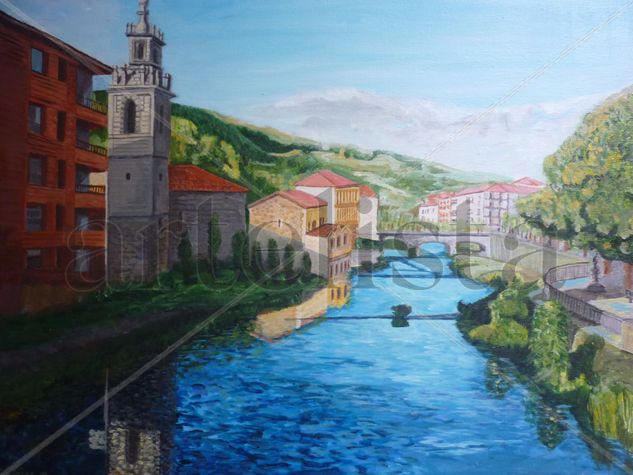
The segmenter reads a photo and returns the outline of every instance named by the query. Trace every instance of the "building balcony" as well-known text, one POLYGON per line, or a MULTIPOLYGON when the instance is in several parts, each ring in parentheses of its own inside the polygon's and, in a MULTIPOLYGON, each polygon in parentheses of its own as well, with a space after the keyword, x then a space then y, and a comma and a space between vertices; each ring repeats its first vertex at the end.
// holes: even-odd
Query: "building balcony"
POLYGON ((105 232, 102 230, 76 230, 69 234, 68 243, 71 247, 80 248, 101 248, 105 247, 105 232))
POLYGON ((75 190, 78 193, 87 193, 100 195, 104 195, 106 191, 106 187, 103 185, 87 185, 77 184, 75 190))
POLYGON ((106 187, 101 185, 81 185, 77 184, 75 190, 76 190, 75 199, 75 207, 80 208, 105 209, 105 193, 106 187))
POLYGON ((107 170, 107 149, 103 147, 97 146, 84 141, 77 140, 76 151, 76 159, 79 164, 84 165, 95 171, 103 172, 107 170))
POLYGON ((107 104, 93 100, 93 99, 85 97, 78 95, 77 98, 77 102, 78 104, 95 112, 106 115, 108 111, 108 107, 107 104))
POLYGON ((82 140, 77 139, 76 143, 76 147, 80 149, 106 157, 109 153, 105 147, 98 146, 82 140))

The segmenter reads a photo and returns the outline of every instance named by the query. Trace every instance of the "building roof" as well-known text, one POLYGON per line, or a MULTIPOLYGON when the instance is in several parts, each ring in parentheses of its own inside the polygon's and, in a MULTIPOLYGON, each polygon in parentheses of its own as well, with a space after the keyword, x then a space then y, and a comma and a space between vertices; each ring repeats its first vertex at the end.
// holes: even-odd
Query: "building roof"
POLYGON ((461 196, 485 192, 498 192, 513 193, 525 195, 537 192, 541 188, 537 188, 534 186, 523 186, 513 183, 509 184, 505 183, 495 183, 491 184, 483 185, 467 188, 455 194, 457 196, 461 196))
POLYGON ((541 182, 540 181, 530 177, 524 177, 519 179, 512 182, 512 184, 517 185, 532 187, 537 187, 541 188, 545 186, 545 184, 541 182))
POLYGON ((215 192, 244 193, 249 190, 244 187, 218 176, 194 165, 169 165, 169 187, 170 191, 215 192))
POLYGON ((438 201, 442 199, 446 199, 451 197, 455 195, 455 193, 450 191, 442 191, 444 192, 435 193, 427 196, 426 200, 429 201, 438 201))
POLYGON ((322 237, 328 237, 332 235, 336 231, 345 228, 345 226, 340 224, 324 224, 308 232, 307 235, 311 236, 322 237))
POLYGON ((329 170, 322 170, 297 182, 295 186, 318 187, 343 187, 358 186, 358 183, 355 182, 337 174, 329 170))
POLYGON ((418 206, 423 207, 432 207, 430 206, 437 207, 438 205, 438 204, 436 200, 428 200, 423 202, 418 206))
POLYGON ((366 185, 361 185, 360 188, 360 194, 361 196, 370 197, 377 197, 377 195, 375 191, 370 187, 366 185))
POLYGON ((44 31, 19 20, 3 11, 0 11, 0 23, 6 24, 10 26, 49 44, 51 46, 64 52, 75 59, 91 72, 97 75, 107 75, 112 73, 112 68, 93 57, 58 38, 44 31))
POLYGON ((296 190, 292 190, 288 191, 279 191, 265 197, 252 203, 247 207, 252 208, 270 199, 278 197, 286 199, 305 209, 327 206, 327 202, 322 199, 304 192, 296 190))

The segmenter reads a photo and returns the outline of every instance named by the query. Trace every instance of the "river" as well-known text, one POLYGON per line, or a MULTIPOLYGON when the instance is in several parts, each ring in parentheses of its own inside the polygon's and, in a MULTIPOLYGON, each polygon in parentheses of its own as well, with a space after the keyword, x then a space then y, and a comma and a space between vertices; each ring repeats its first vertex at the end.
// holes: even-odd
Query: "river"
POLYGON ((312 322, 314 315, 299 316, 287 325, 271 325, 271 319, 289 320, 283 313, 261 316, 255 330, 220 336, 202 335, 178 350, 176 354, 113 398, 109 408, 108 455, 104 453, 103 423, 99 412, 61 438, 27 466, 27 470, 55 473, 258 473, 559 473, 621 473, 620 461, 627 458, 627 452, 614 442, 601 440, 581 429, 567 407, 548 404, 518 377, 510 363, 479 351, 464 340, 453 320, 415 318, 404 328, 393 327, 387 316, 393 304, 410 304, 416 316, 455 313, 458 301, 473 302, 487 295, 491 289, 454 276, 440 246, 424 245, 422 258, 410 259, 391 254, 388 267, 373 274, 352 277, 352 293, 343 292, 345 304, 329 308, 323 317, 312 322))

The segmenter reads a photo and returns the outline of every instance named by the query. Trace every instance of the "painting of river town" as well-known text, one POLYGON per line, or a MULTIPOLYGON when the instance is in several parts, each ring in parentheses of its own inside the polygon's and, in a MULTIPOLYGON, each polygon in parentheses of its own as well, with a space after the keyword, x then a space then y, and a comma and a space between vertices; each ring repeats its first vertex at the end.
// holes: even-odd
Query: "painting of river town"
POLYGON ((633 1, 627 0, 113 0, 0 0, 0 475, 61 474, 633 474, 633 1))

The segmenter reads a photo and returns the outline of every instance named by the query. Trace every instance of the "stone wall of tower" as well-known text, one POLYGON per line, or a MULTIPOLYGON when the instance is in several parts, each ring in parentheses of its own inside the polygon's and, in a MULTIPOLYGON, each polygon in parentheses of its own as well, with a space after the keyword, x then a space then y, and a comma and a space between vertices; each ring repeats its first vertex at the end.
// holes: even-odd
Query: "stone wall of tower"
POLYGON ((108 265, 107 270, 109 282, 146 282, 154 280, 160 272, 166 269, 168 264, 169 240, 168 218, 164 217, 136 218, 111 218, 108 223, 108 242, 107 253, 108 265))

